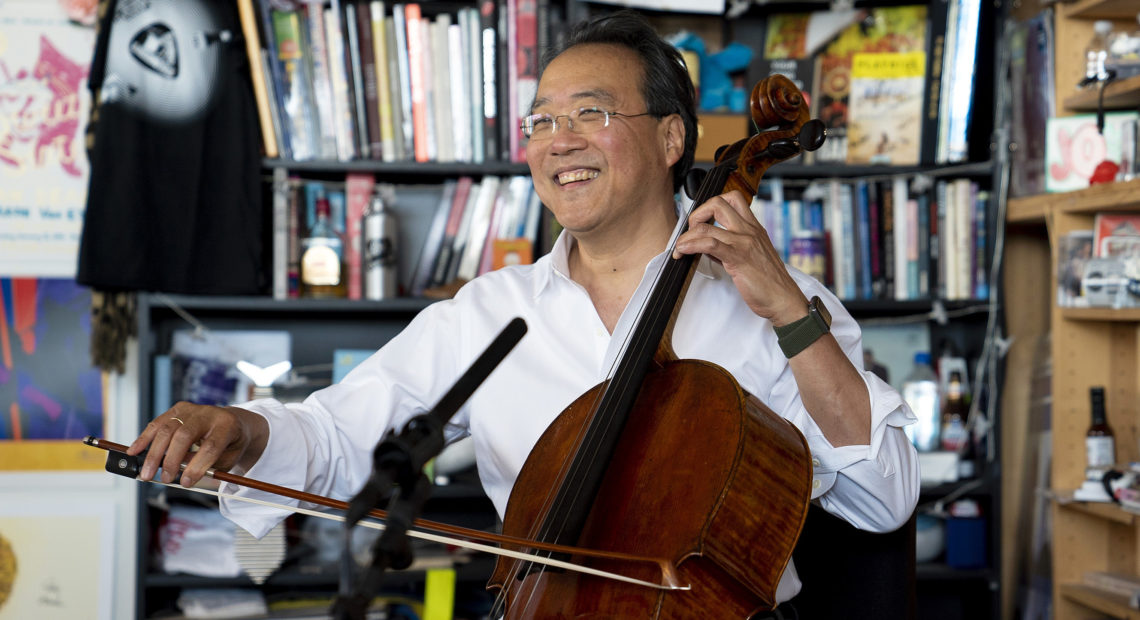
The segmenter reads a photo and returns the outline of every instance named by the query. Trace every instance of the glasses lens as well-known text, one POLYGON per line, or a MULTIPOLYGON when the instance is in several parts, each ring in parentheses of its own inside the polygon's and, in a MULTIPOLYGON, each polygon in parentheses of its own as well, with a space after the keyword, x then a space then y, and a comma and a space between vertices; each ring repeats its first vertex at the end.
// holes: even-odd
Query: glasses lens
POLYGON ((533 139, 541 139, 550 137, 552 134, 553 118, 547 114, 536 114, 525 117, 521 124, 522 133, 526 136, 533 139))
POLYGON ((596 131, 607 125, 608 117, 608 112, 595 107, 586 107, 577 110, 573 119, 574 131, 578 133, 591 133, 596 131))

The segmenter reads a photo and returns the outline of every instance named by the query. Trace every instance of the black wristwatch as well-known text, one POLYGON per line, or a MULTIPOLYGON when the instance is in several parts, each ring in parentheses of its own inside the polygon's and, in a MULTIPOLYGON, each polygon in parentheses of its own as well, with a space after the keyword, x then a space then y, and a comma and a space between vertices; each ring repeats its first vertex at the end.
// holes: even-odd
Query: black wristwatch
POLYGON ((790 359, 799 353, 825 334, 829 333, 832 318, 830 314, 818 296, 813 296, 808 305, 808 315, 798 320, 783 326, 774 328, 780 346, 785 356, 790 359))

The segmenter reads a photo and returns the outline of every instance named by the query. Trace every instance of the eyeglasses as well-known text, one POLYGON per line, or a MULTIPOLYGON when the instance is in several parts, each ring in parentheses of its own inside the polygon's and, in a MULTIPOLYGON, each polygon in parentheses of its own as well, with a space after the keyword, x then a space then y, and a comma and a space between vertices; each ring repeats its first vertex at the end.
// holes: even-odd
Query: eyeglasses
POLYGON ((615 116, 629 118, 651 115, 651 112, 635 114, 624 114, 612 112, 595 107, 582 107, 564 115, 538 114, 529 115, 521 120, 520 128, 523 135, 533 141, 551 140, 560 126, 559 119, 566 118, 566 128, 577 134, 588 134, 596 132, 610 124, 610 118, 615 116))

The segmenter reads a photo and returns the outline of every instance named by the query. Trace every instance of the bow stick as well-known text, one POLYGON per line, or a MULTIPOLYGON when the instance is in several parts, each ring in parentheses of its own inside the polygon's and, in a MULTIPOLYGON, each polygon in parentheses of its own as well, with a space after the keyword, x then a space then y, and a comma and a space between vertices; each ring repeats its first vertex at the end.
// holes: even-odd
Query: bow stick
MULTIPOLYGON (((450 534, 453 538, 416 530, 409 530, 408 535, 417 538, 548 565, 605 578, 661 590, 689 590, 692 586, 680 584, 672 564, 665 559, 641 557, 627 554, 592 550, 535 541, 461 527, 423 519, 416 519, 412 525, 420 529, 450 534), (538 555, 509 550, 501 547, 508 546, 623 561, 655 564, 662 573, 662 583, 658 584, 614 573, 538 555), (479 541, 500 544, 500 548, 470 541, 479 541)), ((83 439, 84 444, 109 451, 106 470, 143 482, 151 482, 230 499, 267 506, 320 518, 343 521, 343 516, 315 511, 222 492, 170 484, 138 477, 140 467, 137 456, 126 455, 127 446, 106 440, 88 436, 83 439)), ((346 502, 245 477, 210 468, 205 475, 220 481, 346 512, 349 506, 346 502)), ((383 521, 387 519, 386 510, 370 509, 367 516, 383 521)), ((384 525, 372 522, 360 522, 364 526, 382 530, 384 525)))

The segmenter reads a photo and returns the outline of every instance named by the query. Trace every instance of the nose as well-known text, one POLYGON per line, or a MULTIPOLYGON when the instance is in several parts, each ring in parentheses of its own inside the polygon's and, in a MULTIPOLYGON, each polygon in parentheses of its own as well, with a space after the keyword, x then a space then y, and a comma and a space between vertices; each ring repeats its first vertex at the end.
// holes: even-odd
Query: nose
POLYGON ((553 133, 549 145, 550 151, 556 154, 580 149, 584 147, 585 141, 582 135, 575 132, 569 127, 570 121, 568 117, 563 116, 556 119, 553 133))

